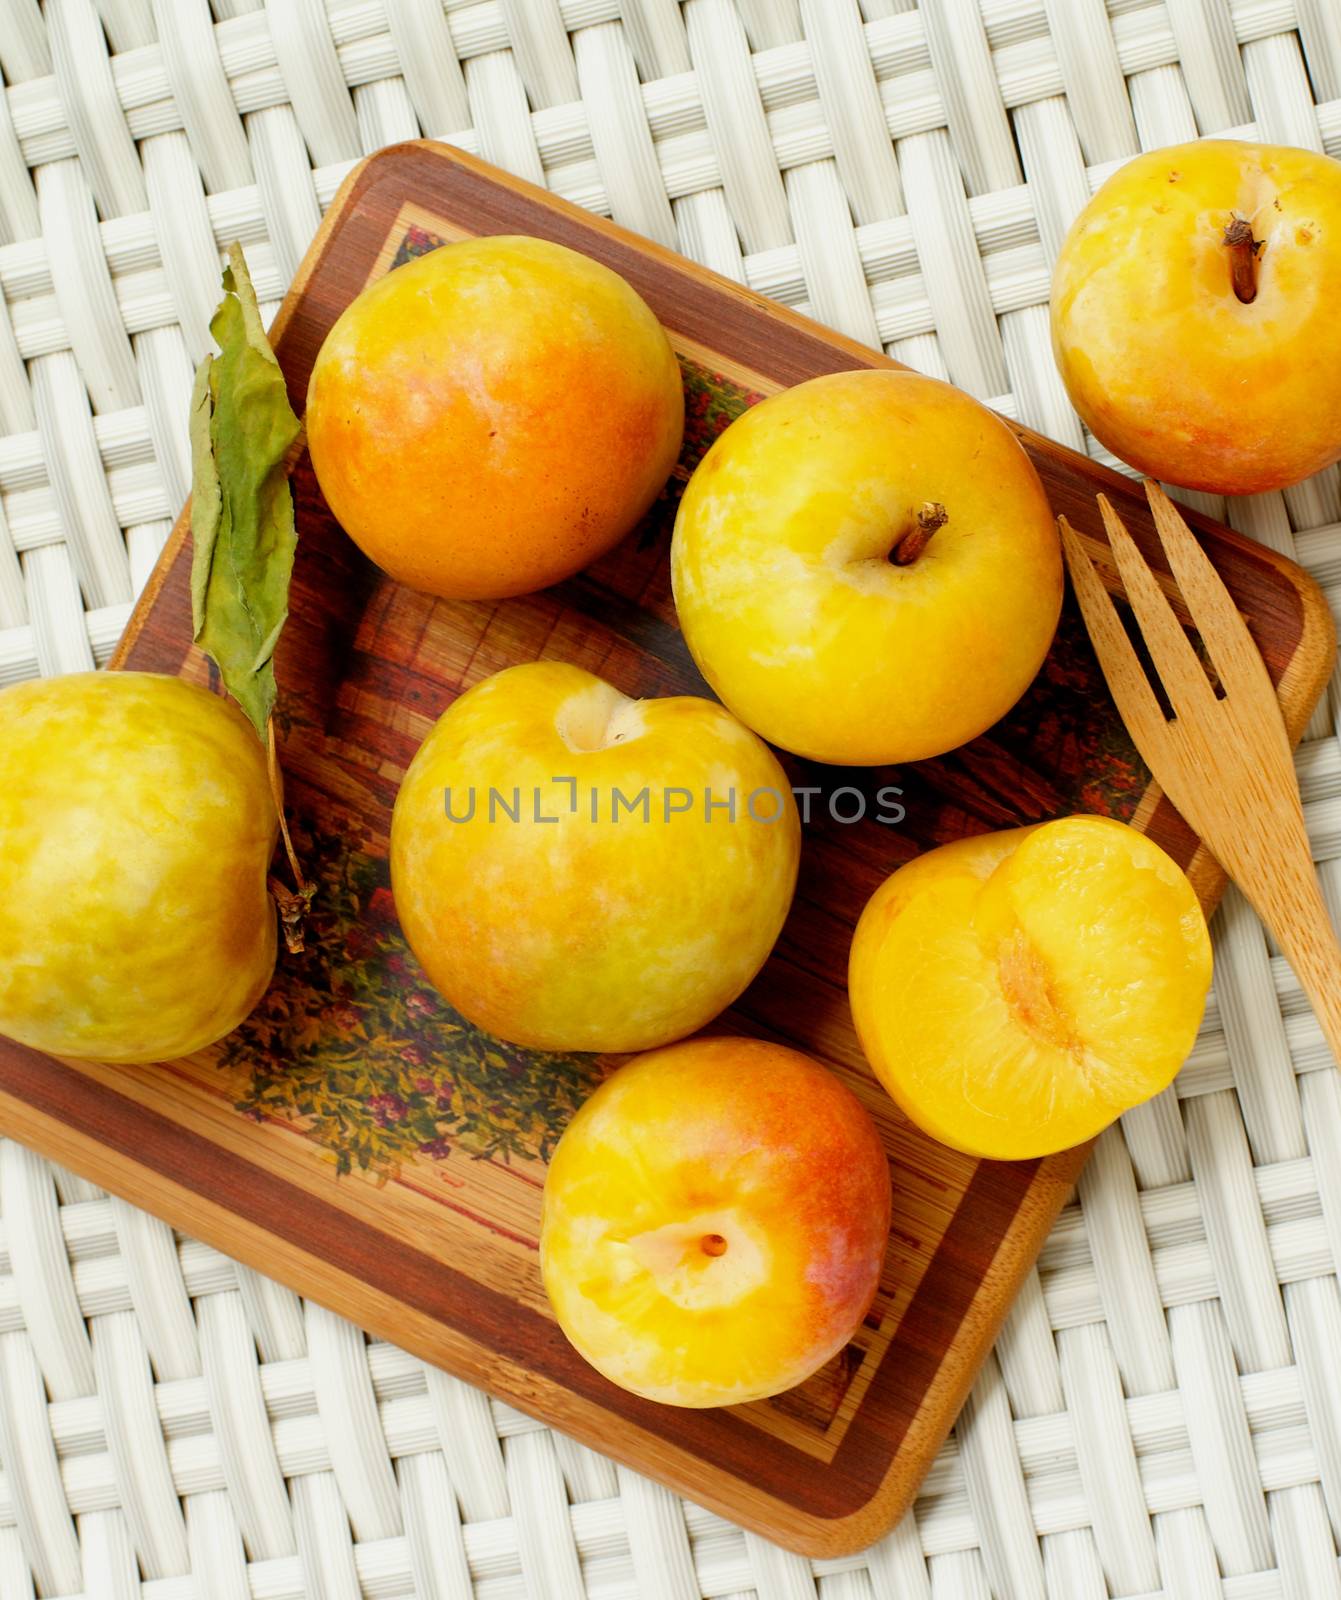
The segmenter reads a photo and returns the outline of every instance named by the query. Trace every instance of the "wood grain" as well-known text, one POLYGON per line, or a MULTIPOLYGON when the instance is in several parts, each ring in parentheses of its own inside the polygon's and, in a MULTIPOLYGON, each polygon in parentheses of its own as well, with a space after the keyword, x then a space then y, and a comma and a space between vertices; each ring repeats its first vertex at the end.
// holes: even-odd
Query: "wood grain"
MULTIPOLYGON (((897 1215, 876 1307, 849 1350, 802 1389, 773 1402, 706 1413, 656 1407, 608 1386, 569 1349, 547 1312, 534 1258, 543 1157, 571 1107, 610 1064, 492 1049, 432 1001, 387 909, 386 833, 396 786, 418 743, 453 696, 498 667, 544 655, 575 659, 634 695, 705 691, 674 624, 665 549, 679 487, 716 430, 752 399, 820 373, 890 362, 612 225, 441 145, 394 146, 353 170, 331 208, 272 330, 296 409, 325 330, 362 285, 402 256, 471 233, 525 232, 557 240, 607 263, 637 287, 669 330, 685 371, 692 420, 681 470, 643 528, 591 570, 545 594, 496 605, 436 602, 399 588, 367 565, 328 514, 305 458, 294 474, 300 536, 291 622, 278 655, 289 806, 321 885, 314 959, 284 962, 258 1014, 213 1052, 159 1067, 131 1069, 50 1060, 0 1040, 0 1109, 4 1130, 322 1303, 788 1547, 820 1556, 852 1551, 880 1536, 909 1502, 1085 1158, 1082 1150, 1037 1163, 979 1164, 928 1141, 898 1115, 861 1060, 846 1007, 845 964, 852 927, 868 894, 901 862, 948 838, 1091 808, 1131 818, 1189 868, 1208 909, 1221 880, 1180 817, 1153 788, 1109 702, 1076 608, 1068 603, 1055 649, 1022 707, 966 750, 910 769, 843 773, 787 762, 796 783, 902 787, 905 821, 842 826, 822 812, 807 826, 797 902, 774 957, 722 1026, 785 1040, 830 1063, 870 1109, 891 1154, 897 1215), (444 1104, 450 1128, 426 1149, 404 1145, 404 1126, 444 1104)), ((1292 738, 1298 738, 1331 668, 1330 623, 1318 589, 1292 564, 1202 519, 1194 519, 1266 659, 1292 738)), ((135 613, 114 664, 210 679, 190 645, 187 536, 182 519, 135 613)), ((1022 429, 1056 511, 1067 514, 1111 583, 1094 491, 1106 488, 1147 555, 1160 562, 1148 515, 1128 482, 1022 429)))

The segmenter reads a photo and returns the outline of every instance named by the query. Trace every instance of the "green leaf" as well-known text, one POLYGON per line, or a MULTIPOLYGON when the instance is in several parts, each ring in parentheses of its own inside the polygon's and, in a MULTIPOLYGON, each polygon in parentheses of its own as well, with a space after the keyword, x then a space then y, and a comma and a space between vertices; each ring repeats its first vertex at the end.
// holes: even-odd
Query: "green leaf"
POLYGON ((191 591, 195 640, 217 663, 225 686, 263 737, 276 699, 272 654, 288 614, 288 596, 296 539, 286 460, 301 428, 289 404, 284 379, 265 334, 241 247, 233 244, 223 276, 224 296, 210 324, 221 352, 202 361, 193 389, 190 430, 193 458, 191 591))

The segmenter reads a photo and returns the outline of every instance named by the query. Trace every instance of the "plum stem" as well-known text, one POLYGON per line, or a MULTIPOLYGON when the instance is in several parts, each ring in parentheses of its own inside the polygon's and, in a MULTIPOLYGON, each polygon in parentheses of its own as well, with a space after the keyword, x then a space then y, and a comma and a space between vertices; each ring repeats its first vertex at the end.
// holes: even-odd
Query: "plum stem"
POLYGON ((1227 225, 1223 234, 1223 242, 1229 252, 1232 287, 1237 298, 1243 304, 1253 303, 1257 292, 1257 257, 1265 242, 1254 239, 1251 222, 1235 215, 1227 225))
POLYGON ((941 502, 925 501, 916 513, 914 526, 901 536, 891 550, 889 559, 896 565, 902 567, 911 565, 920 557, 936 531, 948 522, 948 514, 941 502))
POLYGON ((268 881, 269 889, 277 905, 286 946, 290 954, 302 954, 305 948, 304 927, 306 912, 315 893, 315 886, 307 883, 291 838, 285 812, 282 776, 278 757, 273 715, 267 721, 267 766, 272 794, 276 806, 281 834, 296 888, 291 890, 272 874, 268 881))
POLYGON ((704 1254, 713 1257, 719 1257, 727 1251, 727 1241, 720 1233, 707 1233, 700 1239, 700 1247, 704 1254))

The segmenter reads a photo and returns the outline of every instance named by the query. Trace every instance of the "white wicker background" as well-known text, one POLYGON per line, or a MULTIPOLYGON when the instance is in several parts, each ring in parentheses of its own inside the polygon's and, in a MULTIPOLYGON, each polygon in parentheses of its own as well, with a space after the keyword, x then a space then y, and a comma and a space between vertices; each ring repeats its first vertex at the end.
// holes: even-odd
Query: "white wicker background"
MULTIPOLYGON (((856 1558, 812 1563, 779 1551, 408 1357, 23 1150, 0 1140, 0 1597, 4 1600, 449 1600, 700 1600, 1105 1600, 1341 1600, 1341 1084, 1291 975, 1233 894, 1217 919, 1217 990, 1196 1052, 1173 1090, 1105 1136, 913 1511, 887 1540, 856 1558)), ((1051 263, 1067 223, 1108 170, 1141 148, 1219 131, 1341 152, 1341 0, 509 0, 0 0, 0 683, 105 660, 187 490, 186 398, 217 294, 221 246, 238 237, 273 308, 342 175, 363 152, 421 132, 444 137, 742 280, 1090 452, 1049 356, 1046 304, 1051 263)), ((1335 470, 1291 491, 1205 507, 1309 566, 1341 606, 1341 499, 1335 470)), ((1341 770, 1332 699, 1299 755, 1313 846, 1335 910, 1341 907, 1341 770)))

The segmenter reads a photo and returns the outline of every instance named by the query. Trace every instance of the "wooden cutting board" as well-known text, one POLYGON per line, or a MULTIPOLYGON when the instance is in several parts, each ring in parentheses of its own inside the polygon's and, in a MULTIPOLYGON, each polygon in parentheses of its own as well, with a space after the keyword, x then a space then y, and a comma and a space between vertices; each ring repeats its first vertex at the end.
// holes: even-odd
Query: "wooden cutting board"
MULTIPOLYGON (((1049 660, 1020 708, 969 748, 909 769, 837 772, 788 761, 795 782, 817 784, 795 908, 774 957, 724 1025, 790 1042, 830 1063, 868 1105, 887 1143, 895 1185, 895 1222, 878 1299, 852 1346, 805 1386, 773 1401, 706 1413, 657 1407, 612 1388, 570 1350, 549 1315, 537 1272, 536 1237, 545 1158, 572 1112, 612 1062, 515 1050, 476 1033, 433 994, 400 936, 388 887, 387 830, 397 784, 420 740, 453 697, 497 668, 543 656, 577 661, 635 696, 704 691, 676 628, 666 561, 678 490, 714 436, 752 400, 824 371, 891 364, 876 354, 620 229, 446 147, 425 143, 393 147, 357 167, 339 193, 275 322, 277 346, 297 410, 322 336, 361 286, 406 258, 463 235, 518 231, 552 238, 603 261, 632 281, 668 328, 686 372, 688 429, 681 470, 640 530, 594 568, 550 592, 498 604, 436 602, 397 586, 365 563, 327 512, 305 457, 295 476, 300 536, 290 624, 279 655, 283 761, 299 850, 320 887, 309 953, 281 960, 273 988, 252 1018, 220 1046, 192 1059, 139 1070, 55 1061, 0 1040, 0 1124, 4 1131, 339 1312, 787 1547, 818 1556, 849 1552, 882 1535, 910 1501, 1084 1159, 1084 1151, 1022 1164, 977 1163, 930 1142, 903 1121, 865 1068, 851 1028, 843 983, 850 933, 866 897, 896 865, 945 840, 1085 809, 1134 821, 1190 870, 1208 909, 1222 886, 1214 866, 1151 782, 1116 716, 1071 603, 1049 660), (824 798, 842 784, 870 798, 889 784, 902 788, 902 822, 837 823, 824 798)), ((1293 736, 1298 738, 1334 662, 1333 627, 1320 591, 1302 571, 1274 553, 1193 517, 1270 664, 1293 736)), ((191 647, 186 529, 181 523, 134 615, 115 665, 209 679, 209 667, 191 647)), ((1051 443, 1023 432, 1056 510, 1106 551, 1093 494, 1105 488, 1149 552, 1155 544, 1144 505, 1130 483, 1051 443)))

